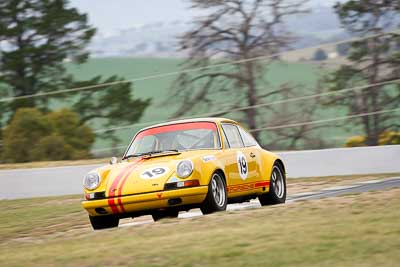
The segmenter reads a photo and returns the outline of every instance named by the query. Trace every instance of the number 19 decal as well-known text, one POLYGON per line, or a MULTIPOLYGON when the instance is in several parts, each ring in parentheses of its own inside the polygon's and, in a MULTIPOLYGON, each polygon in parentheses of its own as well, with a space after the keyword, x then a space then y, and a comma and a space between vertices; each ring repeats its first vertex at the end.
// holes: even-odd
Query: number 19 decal
POLYGON ((144 179, 154 179, 164 175, 165 174, 169 172, 169 169, 166 167, 153 167, 151 168, 145 169, 140 175, 141 178, 144 179))
POLYGON ((243 179, 241 180, 246 180, 246 179, 248 175, 248 165, 247 160, 245 156, 242 152, 238 151, 237 154, 237 164, 240 176, 243 179))

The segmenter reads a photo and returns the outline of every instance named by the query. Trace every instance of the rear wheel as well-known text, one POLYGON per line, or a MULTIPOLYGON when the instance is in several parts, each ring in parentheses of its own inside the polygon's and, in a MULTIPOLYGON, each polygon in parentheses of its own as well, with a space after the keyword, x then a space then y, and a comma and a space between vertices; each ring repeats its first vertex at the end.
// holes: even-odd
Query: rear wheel
POLYGON ((119 223, 119 218, 111 215, 106 215, 108 216, 89 216, 90 221, 93 228, 95 230, 105 229, 110 228, 117 227, 119 223))
POLYGON ((283 168, 280 164, 275 163, 272 169, 269 188, 269 192, 265 194, 263 194, 258 197, 261 205, 263 206, 266 205, 271 205, 285 203, 286 197, 286 179, 285 174, 283 168))
POLYGON ((166 218, 176 218, 178 217, 179 211, 177 210, 161 210, 153 213, 152 216, 153 220, 156 221, 166 218))
POLYGON ((226 185, 220 173, 214 173, 209 184, 208 188, 208 192, 206 198, 202 204, 200 208, 203 214, 208 214, 219 211, 223 211, 226 210, 227 204, 227 200, 226 185))

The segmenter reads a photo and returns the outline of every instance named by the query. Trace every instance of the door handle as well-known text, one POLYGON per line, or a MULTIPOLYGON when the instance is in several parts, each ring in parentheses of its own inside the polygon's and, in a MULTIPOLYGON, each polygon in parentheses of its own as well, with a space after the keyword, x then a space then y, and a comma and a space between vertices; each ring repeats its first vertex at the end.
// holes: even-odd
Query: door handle
POLYGON ((252 158, 256 157, 256 156, 252 151, 250 154, 251 159, 252 158))

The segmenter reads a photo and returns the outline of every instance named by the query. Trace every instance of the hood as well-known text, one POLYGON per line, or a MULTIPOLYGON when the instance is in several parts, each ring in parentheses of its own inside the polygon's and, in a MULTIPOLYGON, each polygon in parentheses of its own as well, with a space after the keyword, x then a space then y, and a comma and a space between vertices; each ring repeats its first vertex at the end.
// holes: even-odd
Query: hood
POLYGON ((181 159, 180 155, 167 155, 165 156, 160 156, 148 158, 139 158, 131 160, 130 161, 114 165, 110 170, 107 176, 106 189, 106 197, 119 196, 149 192, 160 191, 164 189, 164 185, 175 171, 177 161, 181 159))
POLYGON ((164 185, 169 179, 175 175, 177 162, 184 159, 189 159, 193 161, 196 166, 203 156, 215 155, 221 151, 219 150, 196 150, 194 151, 185 151, 179 154, 160 154, 153 157, 145 158, 134 158, 122 163, 112 165, 108 165, 106 171, 102 173, 106 176, 105 187, 106 197, 110 197, 137 194, 164 190, 164 185))

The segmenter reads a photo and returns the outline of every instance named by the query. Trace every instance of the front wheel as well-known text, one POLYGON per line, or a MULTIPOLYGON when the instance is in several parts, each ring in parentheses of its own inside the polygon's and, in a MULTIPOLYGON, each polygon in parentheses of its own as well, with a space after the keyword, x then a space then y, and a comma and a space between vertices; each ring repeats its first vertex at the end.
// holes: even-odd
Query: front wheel
POLYGON ((215 212, 222 211, 226 210, 227 204, 227 198, 226 185, 220 173, 214 173, 210 181, 208 188, 208 192, 206 198, 202 204, 200 208, 203 214, 209 214, 215 212))
POLYGON ((271 205, 285 203, 286 197, 286 179, 284 171, 280 164, 275 163, 272 169, 269 188, 269 192, 265 194, 263 194, 258 197, 261 205, 263 206, 266 205, 271 205))
POLYGON ((90 221, 93 228, 95 230, 105 229, 110 228, 117 227, 119 223, 119 218, 111 215, 106 215, 108 216, 89 216, 90 221))

